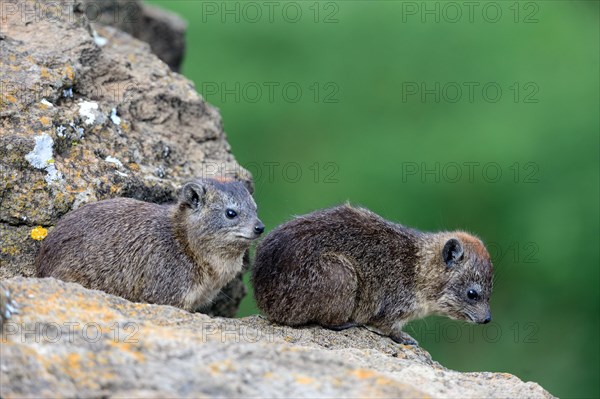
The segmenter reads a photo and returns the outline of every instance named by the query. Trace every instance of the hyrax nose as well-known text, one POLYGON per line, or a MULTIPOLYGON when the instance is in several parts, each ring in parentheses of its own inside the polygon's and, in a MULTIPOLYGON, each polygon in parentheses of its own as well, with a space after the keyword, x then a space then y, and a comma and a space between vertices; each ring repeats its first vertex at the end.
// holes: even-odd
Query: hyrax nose
POLYGON ((489 314, 483 321, 482 323, 485 324, 489 323, 490 321, 491 323, 491 317, 489 314))
POLYGON ((261 223, 254 227, 254 232, 258 235, 262 234, 264 232, 265 226, 261 223))

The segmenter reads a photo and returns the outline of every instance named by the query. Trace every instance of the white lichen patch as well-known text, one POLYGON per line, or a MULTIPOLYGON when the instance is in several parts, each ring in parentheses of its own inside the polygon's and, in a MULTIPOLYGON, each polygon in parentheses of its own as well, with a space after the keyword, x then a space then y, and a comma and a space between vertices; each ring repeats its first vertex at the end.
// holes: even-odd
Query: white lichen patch
POLYGON ((43 99, 39 102, 45 106, 49 107, 53 107, 53 104, 46 100, 47 99, 43 99))
POLYGON ((63 90, 63 97, 68 98, 73 98, 73 92, 72 88, 68 88, 68 89, 63 90))
POLYGON ((117 174, 118 175, 122 177, 128 177, 128 174, 121 172, 117 170, 116 172, 117 174))
POLYGON ((5 290, 4 295, 6 299, 4 314, 2 315, 4 319, 8 319, 14 314, 19 314, 19 308, 17 304, 14 300, 11 299, 10 292, 7 290, 5 290))
POLYGON ((105 159, 106 162, 116 165, 118 167, 122 167, 123 165, 120 160, 119 160, 116 158, 111 156, 107 156, 105 159))
POLYGON ((53 153, 53 140, 49 135, 44 133, 44 134, 35 137, 35 146, 33 150, 25 156, 26 160, 36 169, 42 169, 46 170, 47 174, 45 177, 46 182, 49 184, 62 178, 62 174, 57 170, 54 164, 53 153))
POLYGON ((85 124, 89 125, 93 124, 96 118, 96 112, 94 112, 98 110, 98 104, 94 102, 84 101, 79 103, 79 114, 83 119, 85 124))
POLYGON ((94 29, 92 32, 92 33, 94 41, 99 47, 102 47, 108 43, 108 41, 107 39, 100 36, 98 34, 94 29))
POLYGON ((35 146, 33 150, 25 156, 26 160, 34 167, 38 169, 42 169, 46 168, 48 164, 53 158, 53 141, 51 137, 47 134, 42 134, 42 135, 35 137, 35 146))
POLYGON ((84 135, 84 129, 81 127, 76 126, 72 121, 69 125, 73 130, 76 134, 76 136, 78 139, 82 139, 84 135))
POLYGON ((93 191, 89 188, 87 188, 87 189, 77 194, 73 203, 72 208, 73 210, 77 209, 83 205, 87 203, 92 202, 97 200, 93 191))
POLYGON ((61 125, 56 128, 56 130, 57 136, 62 138, 63 137, 65 136, 64 132, 66 131, 66 127, 65 127, 62 125, 61 125))
POLYGON ((117 115, 117 111, 115 107, 111 111, 110 118, 113 123, 118 126, 119 126, 121 122, 121 118, 117 115))

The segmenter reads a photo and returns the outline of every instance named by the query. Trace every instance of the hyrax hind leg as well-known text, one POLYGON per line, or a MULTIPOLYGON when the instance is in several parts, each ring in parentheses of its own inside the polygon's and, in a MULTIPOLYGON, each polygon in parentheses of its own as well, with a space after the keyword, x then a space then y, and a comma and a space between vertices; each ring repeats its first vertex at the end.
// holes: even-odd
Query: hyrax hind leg
POLYGON ((325 327, 336 330, 341 330, 358 325, 350 319, 354 310, 357 288, 357 280, 353 261, 345 255, 332 252, 325 252, 319 258, 319 263, 317 267, 319 274, 322 279, 319 283, 319 292, 316 297, 321 299, 316 304, 314 321, 325 327))

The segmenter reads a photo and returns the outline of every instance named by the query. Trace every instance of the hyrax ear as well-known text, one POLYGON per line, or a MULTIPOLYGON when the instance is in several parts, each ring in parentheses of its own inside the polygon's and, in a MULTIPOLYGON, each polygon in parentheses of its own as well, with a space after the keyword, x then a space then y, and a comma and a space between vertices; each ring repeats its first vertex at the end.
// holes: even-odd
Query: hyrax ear
POLYGON ((196 209, 202 206, 204 202, 207 190, 206 186, 200 183, 196 182, 189 182, 184 185, 180 195, 181 201, 189 205, 192 209, 196 209))
POLYGON ((452 238, 446 242, 442 251, 442 257, 447 266, 450 267, 454 266, 455 264, 463 258, 464 253, 462 245, 458 239, 452 238))

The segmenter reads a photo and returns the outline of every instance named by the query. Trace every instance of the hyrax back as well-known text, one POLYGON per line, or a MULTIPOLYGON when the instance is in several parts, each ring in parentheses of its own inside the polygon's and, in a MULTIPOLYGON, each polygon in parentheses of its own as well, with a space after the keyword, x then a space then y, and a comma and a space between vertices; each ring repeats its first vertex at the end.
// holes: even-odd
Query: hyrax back
POLYGON ((176 205, 159 205, 126 198, 117 198, 86 205, 64 216, 44 241, 35 262, 38 277, 54 277, 67 281, 79 283, 88 288, 101 290, 133 301, 172 305, 192 311, 210 301, 242 268, 242 258, 252 241, 262 233, 264 227, 256 215, 256 204, 242 182, 221 182, 210 179, 197 179, 184 185, 176 205))
POLYGON ((313 323, 336 329, 357 325, 371 325, 399 342, 414 343, 400 330, 405 322, 435 313, 473 322, 484 323, 490 320, 489 302, 492 286, 492 265, 488 254, 480 240, 464 232, 425 233, 390 222, 367 210, 344 205, 298 217, 274 229, 258 246, 252 277, 258 307, 273 321, 293 326, 313 323))

